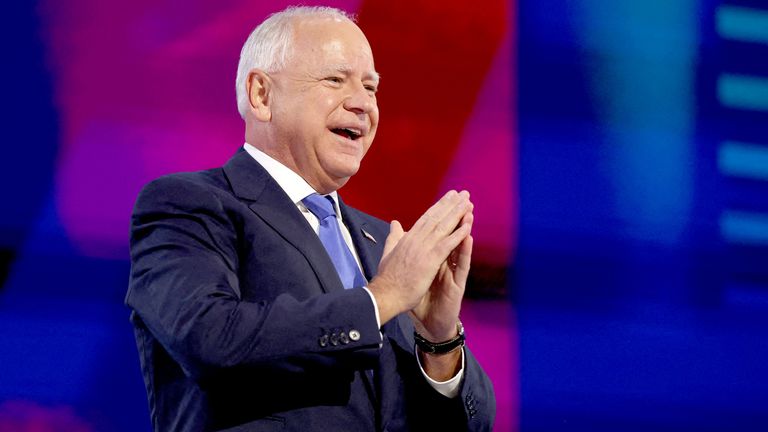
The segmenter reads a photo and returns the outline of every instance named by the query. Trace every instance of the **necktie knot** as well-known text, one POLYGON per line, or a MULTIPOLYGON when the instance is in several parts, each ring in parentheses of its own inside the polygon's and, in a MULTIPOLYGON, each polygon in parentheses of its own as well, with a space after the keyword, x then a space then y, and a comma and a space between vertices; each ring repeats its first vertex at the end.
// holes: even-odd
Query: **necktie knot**
POLYGON ((333 198, 330 196, 322 196, 316 193, 313 193, 302 200, 303 203, 307 208, 311 212, 322 221, 323 220, 330 216, 336 217, 335 204, 333 198))

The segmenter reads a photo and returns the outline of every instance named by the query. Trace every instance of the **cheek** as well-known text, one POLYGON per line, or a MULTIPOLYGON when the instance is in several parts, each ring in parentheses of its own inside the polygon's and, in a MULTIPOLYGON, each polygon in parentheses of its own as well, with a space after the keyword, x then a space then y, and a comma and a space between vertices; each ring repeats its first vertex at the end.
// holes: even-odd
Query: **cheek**
POLYGON ((335 95, 331 94, 324 94, 316 99, 313 103, 318 107, 318 111, 322 113, 324 117, 329 116, 334 110, 343 109, 342 103, 335 95))
POLYGON ((373 117, 372 115, 371 122, 371 128, 369 134, 369 141, 373 141, 377 132, 378 128, 379 122, 378 116, 373 117))
POLYGON ((288 114, 302 120, 301 124, 314 128, 318 128, 326 129, 329 116, 339 103, 330 95, 323 94, 321 95, 310 95, 298 101, 292 108, 293 113, 288 114))
POLYGON ((370 116, 371 123, 372 127, 373 128, 377 127, 379 122, 380 117, 379 114, 378 106, 376 106, 374 101, 374 104, 375 108, 371 111, 370 116))
POLYGON ((375 138, 377 132, 377 128, 375 124, 370 129, 366 144, 365 149, 366 150, 372 145, 375 138))

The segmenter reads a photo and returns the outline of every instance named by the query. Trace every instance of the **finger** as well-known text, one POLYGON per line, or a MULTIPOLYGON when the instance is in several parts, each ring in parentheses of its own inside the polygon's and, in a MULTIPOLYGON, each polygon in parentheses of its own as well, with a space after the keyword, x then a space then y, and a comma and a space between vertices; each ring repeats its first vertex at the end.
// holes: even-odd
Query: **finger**
POLYGON ((471 229, 474 222, 473 206, 473 204, 467 212, 466 212, 459 223, 461 225, 469 225, 471 229))
POLYGON ((425 211, 412 227, 412 231, 414 230, 418 231, 424 229, 424 225, 429 225, 432 221, 442 216, 442 214, 450 209, 450 203, 458 197, 458 193, 454 190, 448 190, 441 198, 425 211))
POLYGON ((465 190, 458 192, 459 200, 455 206, 445 215, 443 221, 440 223, 446 223, 451 232, 460 224, 468 223, 471 224, 474 216, 473 217, 474 204, 469 199, 469 192, 465 190), (457 216, 460 218, 459 221, 454 222, 457 216))
MULTIPOLYGON (((452 272, 456 273, 461 258, 461 254, 465 253, 465 249, 462 249, 465 244, 464 240, 456 249, 452 250, 449 256, 447 261, 452 272)), ((464 215, 461 221, 461 225, 469 225, 471 233, 471 228, 474 221, 474 214, 470 211, 464 215)), ((471 246, 469 251, 471 256, 471 246)))
POLYGON ((464 288, 466 284, 471 264, 471 259, 473 244, 473 237, 469 234, 459 245, 456 260, 456 266, 454 270, 454 280, 456 284, 464 288))
POLYGON ((454 190, 450 190, 445 194, 422 215, 413 226, 412 231, 420 232, 421 230, 428 231, 433 230, 435 225, 440 221, 458 204, 463 201, 468 201, 468 193, 460 194, 454 190))
POLYGON ((434 232, 439 236, 447 236, 456 230, 459 226, 463 225, 462 222, 467 215, 472 213, 473 209, 473 204, 468 201, 463 201, 454 206, 438 223, 434 228, 434 232))
POLYGON ((387 256, 395 247, 404 234, 403 229, 401 225, 397 220, 393 220, 390 225, 390 232, 386 238, 384 247, 383 256, 387 256))
POLYGON ((442 261, 446 261, 453 250, 457 248, 462 241, 471 234, 471 225, 463 224, 458 227, 454 232, 440 241, 435 248, 437 254, 436 258, 442 261))
POLYGON ((462 219, 461 223, 463 224, 467 223, 471 225, 473 223, 474 219, 473 208, 474 210, 474 205, 472 205, 467 213, 466 212, 464 216, 462 219))

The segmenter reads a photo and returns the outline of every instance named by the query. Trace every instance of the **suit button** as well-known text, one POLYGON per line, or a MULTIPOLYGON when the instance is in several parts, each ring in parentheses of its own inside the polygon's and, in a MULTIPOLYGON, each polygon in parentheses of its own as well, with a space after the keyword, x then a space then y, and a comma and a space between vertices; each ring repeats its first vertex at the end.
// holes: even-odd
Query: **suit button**
POLYGON ((349 339, 353 341, 357 341, 359 340, 361 336, 359 331, 355 329, 353 329, 349 331, 349 339))
POLYGON ((322 347, 326 347, 328 344, 329 338, 328 334, 323 334, 319 339, 319 345, 322 347))
POLYGON ((345 345, 349 343, 350 342, 349 338, 345 332, 341 332, 339 335, 339 341, 343 344, 345 345))
POLYGON ((333 333, 330 337, 330 342, 333 346, 337 346, 339 343, 339 337, 337 333, 333 333))

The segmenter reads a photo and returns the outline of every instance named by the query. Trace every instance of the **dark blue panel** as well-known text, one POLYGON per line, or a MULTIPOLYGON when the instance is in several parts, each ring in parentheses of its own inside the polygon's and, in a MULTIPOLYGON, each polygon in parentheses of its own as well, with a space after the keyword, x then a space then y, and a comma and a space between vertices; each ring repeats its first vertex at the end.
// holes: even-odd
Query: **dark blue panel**
MULTIPOLYGON (((520 1, 519 26, 520 205, 520 242, 515 269, 515 295, 519 316, 521 355, 521 423, 523 431, 685 431, 768 430, 768 345, 763 341, 768 327, 768 246, 760 244, 731 244, 722 224, 735 210, 767 214, 768 182, 730 177, 719 171, 718 156, 721 143, 731 140, 766 144, 766 113, 726 109, 718 96, 718 81, 725 73, 766 74, 765 46, 748 47, 721 39, 714 28, 718 1, 649 2, 539 1, 520 1)), ((752 7, 766 7, 763 3, 737 2, 752 7)))

